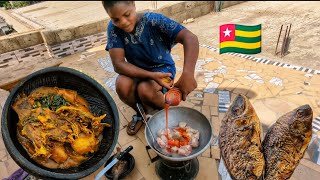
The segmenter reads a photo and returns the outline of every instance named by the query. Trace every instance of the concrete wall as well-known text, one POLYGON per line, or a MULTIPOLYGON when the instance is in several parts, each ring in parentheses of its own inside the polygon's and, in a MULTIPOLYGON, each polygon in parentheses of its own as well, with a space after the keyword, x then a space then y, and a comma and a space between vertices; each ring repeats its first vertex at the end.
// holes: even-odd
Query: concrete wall
POLYGON ((153 12, 157 12, 163 14, 180 23, 182 23, 183 20, 190 18, 194 18, 202 16, 207 14, 211 12, 209 11, 212 11, 212 7, 213 1, 191 1, 189 2, 183 2, 175 4, 170 6, 166 6, 156 10, 153 12))
POLYGON ((21 33, 22 34, 9 35, 0 37, 0 54, 16 50, 21 49, 23 49, 32 46, 44 43, 43 37, 41 35, 39 31, 31 31, 33 32, 21 33))
POLYGON ((42 33, 45 43, 46 43, 51 46, 52 45, 54 45, 70 41, 84 37, 91 35, 98 34, 96 33, 106 32, 108 23, 110 19, 106 19, 101 21, 100 21, 82 25, 77 27, 72 27, 65 29, 52 30, 48 30, 42 31, 42 33))

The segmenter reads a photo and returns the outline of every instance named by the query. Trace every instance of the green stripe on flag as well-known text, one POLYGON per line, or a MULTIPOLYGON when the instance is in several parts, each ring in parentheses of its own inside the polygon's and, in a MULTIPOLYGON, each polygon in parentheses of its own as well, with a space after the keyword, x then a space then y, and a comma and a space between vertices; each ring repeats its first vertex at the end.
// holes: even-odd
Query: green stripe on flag
POLYGON ((261 40, 261 36, 251 38, 247 37, 236 36, 235 39, 235 41, 241 42, 250 43, 260 42, 261 40))
POLYGON ((254 31, 261 30, 261 24, 254 26, 247 26, 235 24, 235 28, 236 30, 247 31, 254 31))
POLYGON ((226 48, 221 48, 220 50, 220 54, 226 53, 229 52, 233 52, 247 54, 256 54, 261 52, 261 46, 260 48, 252 49, 237 48, 233 47, 224 47, 226 48))

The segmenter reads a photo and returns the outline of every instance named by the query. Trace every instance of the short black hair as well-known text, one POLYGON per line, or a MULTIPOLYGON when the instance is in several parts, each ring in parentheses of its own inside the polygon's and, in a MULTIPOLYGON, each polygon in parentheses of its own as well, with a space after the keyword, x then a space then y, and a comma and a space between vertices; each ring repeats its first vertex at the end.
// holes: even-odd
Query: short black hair
POLYGON ((119 3, 123 3, 130 4, 134 2, 135 1, 102 1, 102 3, 104 7, 104 8, 106 11, 109 7, 110 8, 119 3))

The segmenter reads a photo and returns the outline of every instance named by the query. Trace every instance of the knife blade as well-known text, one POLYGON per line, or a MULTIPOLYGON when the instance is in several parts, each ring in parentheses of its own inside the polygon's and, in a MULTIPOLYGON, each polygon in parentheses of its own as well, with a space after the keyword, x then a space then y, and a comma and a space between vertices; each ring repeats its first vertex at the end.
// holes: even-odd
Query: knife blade
POLYGON ((101 170, 95 178, 95 180, 98 180, 111 168, 120 160, 129 152, 134 148, 130 145, 131 146, 127 147, 125 151, 121 152, 119 156, 114 158, 103 170, 101 170))

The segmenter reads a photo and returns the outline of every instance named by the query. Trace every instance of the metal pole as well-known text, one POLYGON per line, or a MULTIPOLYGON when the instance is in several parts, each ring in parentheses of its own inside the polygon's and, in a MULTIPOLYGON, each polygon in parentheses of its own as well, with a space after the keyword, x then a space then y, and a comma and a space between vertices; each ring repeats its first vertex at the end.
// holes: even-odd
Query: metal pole
POLYGON ((277 51, 278 45, 280 38, 282 30, 283 25, 281 25, 280 33, 279 34, 277 43, 275 51, 275 55, 277 55, 277 51))
POLYGON ((285 36, 283 40, 281 51, 281 57, 285 56, 284 55, 284 53, 285 45, 287 40, 287 36, 288 26, 286 28, 285 36))

